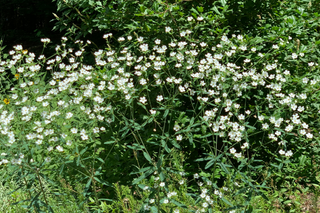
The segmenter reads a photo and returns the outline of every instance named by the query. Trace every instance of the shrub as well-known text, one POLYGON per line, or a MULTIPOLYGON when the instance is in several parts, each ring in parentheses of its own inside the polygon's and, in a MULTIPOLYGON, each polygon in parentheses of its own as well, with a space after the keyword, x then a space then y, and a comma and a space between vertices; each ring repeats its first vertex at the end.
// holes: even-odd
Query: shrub
MULTIPOLYGON (((233 212, 237 209, 249 211, 254 208, 253 200, 260 196, 266 199, 264 192, 273 184, 281 187, 283 181, 292 181, 298 177, 307 176, 303 182, 317 183, 312 161, 318 160, 319 120, 319 66, 316 59, 316 42, 305 43, 290 36, 263 36, 248 34, 233 34, 224 29, 216 30, 214 36, 197 30, 207 27, 212 20, 196 11, 177 36, 175 29, 167 26, 162 28, 162 38, 145 38, 134 32, 115 39, 110 33, 105 35, 108 48, 95 51, 95 65, 85 65, 84 49, 92 42, 76 41, 78 49, 70 49, 66 43, 67 38, 62 38, 62 44, 56 47, 56 54, 48 58, 43 55, 37 57, 19 45, 7 54, 1 53, 0 63, 1 89, 0 99, 4 102, 1 106, 1 165, 10 172, 18 174, 17 182, 29 192, 29 210, 51 209, 46 199, 47 195, 71 193, 79 201, 80 207, 89 202, 92 210, 117 210, 125 212, 150 212, 218 211, 227 210, 233 212), (79 183, 82 188, 74 190, 79 183), (44 187, 44 183, 52 188, 44 187)), ((45 46, 51 40, 43 39, 45 46)))

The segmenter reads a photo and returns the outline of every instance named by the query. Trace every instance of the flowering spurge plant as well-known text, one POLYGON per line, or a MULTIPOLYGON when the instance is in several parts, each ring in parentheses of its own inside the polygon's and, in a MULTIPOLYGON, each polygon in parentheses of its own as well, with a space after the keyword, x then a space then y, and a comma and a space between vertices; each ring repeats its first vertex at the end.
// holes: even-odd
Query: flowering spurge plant
MULTIPOLYGON (((163 43, 159 38, 149 42, 136 34, 118 38, 119 48, 112 49, 112 34, 105 34, 108 45, 108 49, 95 51, 95 65, 82 64, 84 47, 91 42, 76 41, 79 45, 79 51, 66 47, 64 37, 61 45, 56 47, 56 55, 49 58, 28 53, 19 44, 1 59, 1 123, 1 165, 21 174, 20 182, 27 187, 30 195, 29 209, 44 207, 50 208, 46 200, 47 189, 43 188, 43 180, 57 186, 59 177, 83 183, 83 196, 94 198, 96 204, 107 196, 104 192, 121 179, 122 183, 136 185, 145 191, 141 198, 141 212, 168 211, 172 209, 176 212, 190 210, 194 212, 204 212, 216 210, 249 209, 252 196, 263 195, 261 189, 268 187, 268 182, 262 176, 271 176, 273 171, 285 173, 285 169, 298 163, 300 156, 314 153, 318 141, 319 81, 318 63, 308 60, 312 50, 302 47, 297 51, 290 38, 270 41, 239 35, 222 35, 218 38, 212 37, 205 41, 200 41, 187 30, 179 40, 172 39, 170 43, 163 43), (180 166, 172 164, 176 150, 185 156, 180 166), (184 184, 187 194, 178 193, 184 184)), ((51 40, 45 39, 45 44, 51 40)))

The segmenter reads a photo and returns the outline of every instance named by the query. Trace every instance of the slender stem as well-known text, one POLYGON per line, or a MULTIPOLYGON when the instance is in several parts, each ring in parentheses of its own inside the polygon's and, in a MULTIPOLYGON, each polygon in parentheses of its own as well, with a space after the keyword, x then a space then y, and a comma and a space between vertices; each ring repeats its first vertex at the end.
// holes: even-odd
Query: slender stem
POLYGON ((43 194, 44 199, 47 205, 48 206, 49 206, 44 192, 41 180, 37 169, 36 170, 37 176, 40 184, 41 190, 43 194))
POLYGON ((99 206, 98 199, 99 201, 97 192, 96 188, 96 184, 94 178, 94 171, 95 173, 94 168, 92 168, 92 171, 91 176, 93 184, 93 188, 95 195, 95 201, 97 206, 99 206))
POLYGON ((157 195, 158 193, 157 206, 158 212, 160 212, 160 186, 158 186, 157 195))
MULTIPOLYGON (((32 197, 32 196, 30 191, 28 189, 28 193, 30 197, 30 201, 32 197)), ((24 180, 26 184, 27 187, 28 183, 25 177, 24 176, 24 180)), ((38 213, 37 209, 34 210, 38 213)), ((24 175, 23 172, 22 170, 22 175, 24 175)))

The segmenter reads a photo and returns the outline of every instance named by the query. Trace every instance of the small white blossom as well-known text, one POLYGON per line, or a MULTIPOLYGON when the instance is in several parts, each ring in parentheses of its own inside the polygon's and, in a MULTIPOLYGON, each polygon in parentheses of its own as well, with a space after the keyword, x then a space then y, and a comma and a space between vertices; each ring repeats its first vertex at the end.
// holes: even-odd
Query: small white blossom
POLYGON ((147 100, 146 97, 140 97, 140 100, 139 100, 142 104, 146 104, 147 100))
POLYGON ((159 103, 160 102, 163 100, 163 96, 162 95, 158 95, 156 99, 159 103))

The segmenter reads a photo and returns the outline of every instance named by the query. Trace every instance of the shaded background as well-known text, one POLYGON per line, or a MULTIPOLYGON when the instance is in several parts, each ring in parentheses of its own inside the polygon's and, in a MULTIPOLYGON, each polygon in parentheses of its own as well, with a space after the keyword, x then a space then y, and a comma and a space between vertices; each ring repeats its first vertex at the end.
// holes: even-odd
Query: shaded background
POLYGON ((42 44, 40 41, 41 38, 47 37, 54 41, 55 40, 59 40, 63 34, 58 31, 53 32, 52 29, 55 26, 53 21, 54 17, 52 13, 56 11, 57 9, 56 3, 49 0, 0 0, 0 40, 3 40, 3 45, 6 45, 6 49, 12 49, 12 46, 19 44, 22 44, 24 48, 29 50, 33 52, 38 52, 42 50, 42 44))

